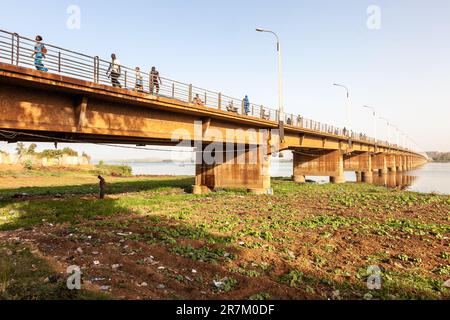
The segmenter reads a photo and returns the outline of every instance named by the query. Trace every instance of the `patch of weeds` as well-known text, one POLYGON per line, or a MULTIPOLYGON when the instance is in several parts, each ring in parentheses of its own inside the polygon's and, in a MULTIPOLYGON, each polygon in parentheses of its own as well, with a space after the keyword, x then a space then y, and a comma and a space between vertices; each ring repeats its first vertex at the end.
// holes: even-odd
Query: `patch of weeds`
POLYGON ((397 259, 404 262, 408 262, 409 260, 409 256, 405 254, 400 254, 396 256, 397 259))
POLYGON ((249 300, 260 301, 269 300, 271 299, 271 295, 269 293, 261 292, 263 293, 258 293, 254 294, 248 298, 249 300))
POLYGON ((292 270, 290 272, 279 277, 279 282, 289 285, 291 287, 299 287, 302 282, 303 276, 304 276, 302 272, 300 272, 297 270, 292 270))
POLYGON ((327 259, 319 255, 315 254, 314 257, 314 264, 319 267, 321 267, 327 263, 327 259))
POLYGON ((216 263, 219 261, 228 259, 232 260, 235 259, 235 255, 231 253, 227 252, 223 249, 214 249, 206 246, 199 248, 195 248, 189 245, 185 246, 181 245, 178 245, 170 249, 171 252, 179 255, 183 257, 191 259, 195 261, 201 261, 209 263, 216 263))
POLYGON ((449 260, 450 258, 450 252, 441 252, 440 256, 441 258, 449 260))
POLYGON ((446 275, 444 276, 450 275, 450 265, 440 265, 440 266, 436 268, 433 272, 439 275, 446 275))
POLYGON ((215 289, 216 292, 229 292, 231 291, 237 286, 238 282, 238 281, 232 278, 223 278, 225 279, 215 280, 213 282, 215 289))
POLYGON ((239 267, 237 268, 231 268, 229 271, 233 273, 237 273, 251 278, 255 278, 261 276, 261 273, 257 271, 253 270, 247 270, 244 268, 239 267))

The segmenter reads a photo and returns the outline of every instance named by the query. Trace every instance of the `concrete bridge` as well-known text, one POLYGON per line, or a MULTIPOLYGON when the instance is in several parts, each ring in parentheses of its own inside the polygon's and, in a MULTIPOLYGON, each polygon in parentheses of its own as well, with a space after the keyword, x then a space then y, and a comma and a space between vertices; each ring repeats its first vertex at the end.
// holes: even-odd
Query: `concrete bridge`
POLYGON ((344 171, 355 171, 361 182, 372 182, 374 178, 393 172, 409 171, 428 162, 424 156, 414 151, 334 127, 291 115, 286 115, 284 128, 280 133, 279 126, 280 114, 273 110, 260 106, 250 105, 250 110, 245 110, 241 100, 164 78, 159 93, 155 93, 150 75, 146 75, 144 91, 133 88, 135 80, 134 70, 123 67, 122 76, 122 88, 112 87, 106 74, 108 62, 46 44, 48 51, 45 63, 50 72, 33 70, 34 62, 29 57, 34 45, 32 40, 10 33, 0 32, 0 139, 10 142, 25 141, 89 143, 111 143, 141 145, 187 146, 196 148, 197 160, 194 193, 201 193, 220 188, 244 188, 257 193, 270 193, 270 159, 273 152, 292 149, 294 156, 293 180, 302 184, 307 176, 329 176, 333 183, 345 183, 344 171))

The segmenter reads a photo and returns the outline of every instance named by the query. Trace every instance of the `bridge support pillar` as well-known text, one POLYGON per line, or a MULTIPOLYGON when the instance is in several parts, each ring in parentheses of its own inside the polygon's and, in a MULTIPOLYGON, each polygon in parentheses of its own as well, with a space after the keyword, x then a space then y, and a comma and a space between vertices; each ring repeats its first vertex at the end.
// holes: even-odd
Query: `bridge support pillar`
POLYGON ((355 173, 356 177, 356 181, 359 183, 360 182, 362 182, 362 172, 356 171, 355 173))
POLYGON ((396 164, 396 171, 399 172, 403 172, 403 165, 402 156, 397 155, 395 160, 396 164))
POLYGON ((378 173, 380 175, 384 175, 388 173, 387 160, 387 156, 384 154, 376 154, 372 156, 372 167, 373 171, 378 173))
POLYGON ((213 155, 212 157, 210 152, 200 151, 196 153, 196 174, 195 183, 193 190, 193 194, 204 194, 219 189, 246 189, 250 192, 257 194, 272 194, 270 171, 270 156, 266 154, 267 149, 259 146, 247 147, 245 151, 241 150, 235 150, 233 156, 227 155, 213 155))
POLYGON ((410 171, 412 170, 410 160, 410 156, 405 156, 405 171, 410 171))
POLYGON ((372 183, 373 179, 373 174, 372 157, 369 152, 359 153, 354 152, 344 156, 344 166, 345 170, 351 171, 355 171, 357 176, 357 182, 361 182, 372 183))
POLYGON ((387 167, 389 172, 393 172, 391 173, 397 172, 396 161, 396 156, 392 154, 388 154, 390 155, 386 155, 387 167))
POLYGON ((330 183, 345 183, 343 154, 340 150, 332 151, 314 150, 309 152, 303 151, 300 153, 293 151, 294 159, 293 163, 294 167, 294 174, 293 179, 297 182, 303 182, 305 176, 330 176, 330 183))
POLYGON ((373 183, 373 172, 371 171, 365 171, 367 172, 362 172, 362 182, 367 183, 373 183))

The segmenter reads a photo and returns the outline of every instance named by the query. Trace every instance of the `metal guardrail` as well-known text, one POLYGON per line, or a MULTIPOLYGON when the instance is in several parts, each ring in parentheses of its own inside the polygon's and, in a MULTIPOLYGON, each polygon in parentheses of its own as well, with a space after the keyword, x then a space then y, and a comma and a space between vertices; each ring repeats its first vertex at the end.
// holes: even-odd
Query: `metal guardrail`
MULTIPOLYGON (((166 97, 189 103, 192 103, 236 114, 279 122, 279 111, 259 105, 251 103, 248 112, 245 112, 244 101, 221 93, 204 89, 188 84, 162 77, 158 92, 156 87, 153 83, 150 72, 141 72, 143 87, 139 89, 136 85, 138 76, 135 69, 121 65, 121 74, 118 80, 123 88, 157 96, 166 97), (195 99, 197 95, 201 101, 195 99)), ((91 56, 45 43, 46 51, 45 58, 41 60, 49 72, 99 84, 112 86, 112 79, 107 75, 111 63, 96 56, 91 56)), ((28 68, 36 68, 35 60, 32 56, 35 51, 35 40, 21 36, 16 33, 0 30, 0 62, 28 68)), ((397 148, 399 147, 384 141, 376 141, 364 134, 354 132, 292 114, 285 114, 284 124, 296 127, 367 142, 397 148)))

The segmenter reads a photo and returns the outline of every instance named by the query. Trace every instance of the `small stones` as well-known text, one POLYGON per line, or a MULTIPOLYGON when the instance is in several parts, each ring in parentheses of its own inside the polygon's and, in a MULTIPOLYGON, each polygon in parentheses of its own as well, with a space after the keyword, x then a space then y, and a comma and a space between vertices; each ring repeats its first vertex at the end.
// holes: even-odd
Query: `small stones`
POLYGON ((332 299, 335 300, 341 300, 340 291, 341 290, 336 290, 332 292, 332 299))
POLYGON ((100 261, 96 260, 92 262, 94 263, 93 264, 96 266, 100 265, 100 261))
POLYGON ((109 286, 103 285, 105 286, 101 286, 100 289, 102 291, 109 291, 111 288, 111 286, 109 286))
POLYGON ((83 251, 81 247, 78 247, 76 250, 77 253, 81 255, 83 254, 83 251))
POLYGON ((443 287, 448 288, 450 288, 450 279, 448 280, 445 282, 444 281, 443 287))
POLYGON ((167 287, 163 284, 158 284, 157 286, 157 290, 158 289, 162 290, 166 288, 167 287))
POLYGON ((148 283, 144 282, 141 283, 136 285, 139 287, 147 287, 148 285, 148 283))
POLYGON ((120 264, 114 264, 110 267, 114 270, 120 269, 119 268, 123 265, 120 264))
POLYGON ((197 274, 197 270, 196 269, 192 269, 192 271, 190 271, 194 274, 197 274))

